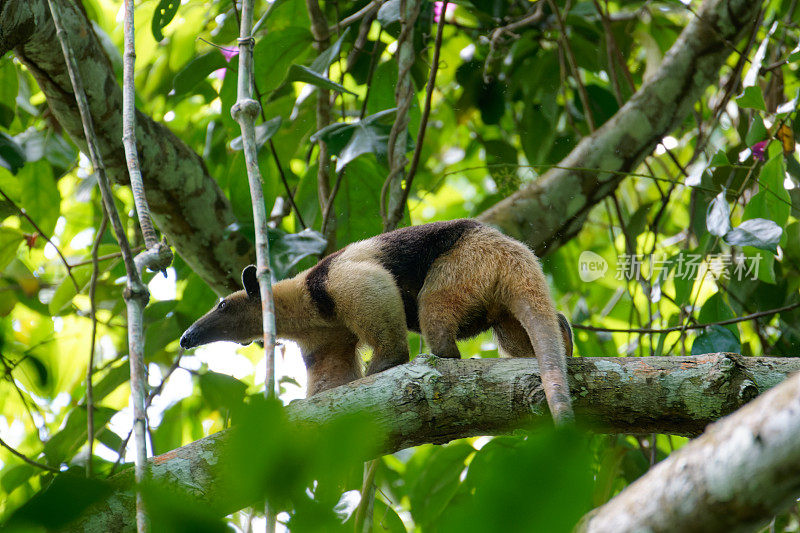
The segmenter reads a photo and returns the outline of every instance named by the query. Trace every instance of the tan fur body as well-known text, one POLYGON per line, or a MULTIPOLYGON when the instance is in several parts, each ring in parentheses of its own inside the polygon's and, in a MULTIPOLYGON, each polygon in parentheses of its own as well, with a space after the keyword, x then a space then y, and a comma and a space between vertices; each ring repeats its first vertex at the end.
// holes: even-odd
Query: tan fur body
MULTIPOLYGON (((467 338, 493 327, 501 350, 512 357, 529 357, 547 352, 551 357, 539 357, 548 400, 554 393, 569 406, 569 395, 565 388, 565 349, 572 353, 571 329, 565 319, 557 314, 538 260, 528 248, 494 229, 466 219, 403 229, 352 244, 324 259, 318 265, 273 286, 277 337, 297 341, 307 366, 309 396, 361 377, 358 344, 370 345, 374 353, 366 373, 373 374, 409 360, 406 329, 420 330, 433 354, 443 357, 460 358, 455 339, 467 338)), ((213 309, 186 332, 181 342, 186 348, 215 340, 230 340, 247 343, 261 337, 261 309, 253 276, 243 275, 246 290, 230 295, 223 309, 213 309)))

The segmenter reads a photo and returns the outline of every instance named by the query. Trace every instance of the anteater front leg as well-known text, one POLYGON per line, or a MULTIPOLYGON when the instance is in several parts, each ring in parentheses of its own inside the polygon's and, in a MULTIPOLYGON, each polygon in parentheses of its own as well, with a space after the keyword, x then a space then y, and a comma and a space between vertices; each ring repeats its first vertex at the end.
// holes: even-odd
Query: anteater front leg
POLYGON ((330 277, 329 288, 336 304, 336 313, 342 323, 356 335, 364 343, 373 348, 373 355, 367 370, 367 375, 376 373, 409 361, 405 314, 399 290, 392 275, 381 266, 364 262, 336 264, 336 274, 330 277))

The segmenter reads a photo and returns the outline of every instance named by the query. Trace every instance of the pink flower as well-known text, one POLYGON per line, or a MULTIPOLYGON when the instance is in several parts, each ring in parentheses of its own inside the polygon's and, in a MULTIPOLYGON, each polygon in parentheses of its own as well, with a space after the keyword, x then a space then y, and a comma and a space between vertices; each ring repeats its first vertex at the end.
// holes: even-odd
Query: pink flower
MULTIPOLYGON (((445 2, 441 1, 434 1, 434 20, 437 24, 439 22, 442 12, 442 7, 445 2)), ((447 3, 445 10, 445 20, 451 19, 452 15, 456 8, 456 5, 452 3, 447 3)))
POLYGON ((220 47, 219 49, 221 53, 228 63, 232 58, 238 56, 239 52, 238 48, 228 48, 220 47))
POLYGON ((223 67, 216 70, 212 73, 212 77, 213 77, 220 80, 224 80, 226 74, 227 68, 223 67))
POLYGON ((765 161, 765 150, 768 144, 769 144, 769 140, 765 140, 757 143, 751 146, 751 150, 754 160, 761 161, 765 161))

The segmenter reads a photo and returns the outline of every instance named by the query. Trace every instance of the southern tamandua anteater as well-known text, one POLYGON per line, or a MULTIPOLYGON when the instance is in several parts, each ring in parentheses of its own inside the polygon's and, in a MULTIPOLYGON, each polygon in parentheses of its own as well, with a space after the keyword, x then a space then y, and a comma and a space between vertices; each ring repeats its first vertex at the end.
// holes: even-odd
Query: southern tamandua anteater
MULTIPOLYGON (((572 355, 572 332, 564 315, 557 313, 537 257, 525 245, 477 221, 464 219, 403 228, 352 244, 322 259, 317 265, 273 286, 277 337, 295 341, 301 349, 308 374, 309 396, 361 377, 361 361, 356 349, 360 342, 374 349, 366 374, 372 374, 409 361, 406 329, 421 332, 431 352, 439 357, 460 358, 456 342, 492 328, 502 351, 513 357, 538 357, 547 401, 557 423, 573 417, 567 381, 565 356, 572 355)), ((261 305, 255 267, 249 266, 242 273, 244 289, 228 296, 197 321, 180 338, 181 347, 190 348, 222 339, 247 344, 262 337, 261 305)))

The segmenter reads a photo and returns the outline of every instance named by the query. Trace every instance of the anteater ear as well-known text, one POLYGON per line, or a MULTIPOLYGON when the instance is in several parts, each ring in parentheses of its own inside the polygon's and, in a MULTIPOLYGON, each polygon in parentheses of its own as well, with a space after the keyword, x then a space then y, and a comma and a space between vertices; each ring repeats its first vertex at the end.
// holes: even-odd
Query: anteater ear
POLYGON ((249 265, 242 271, 242 280, 243 286, 249 298, 256 299, 260 299, 260 287, 256 276, 257 268, 253 265, 249 265))

